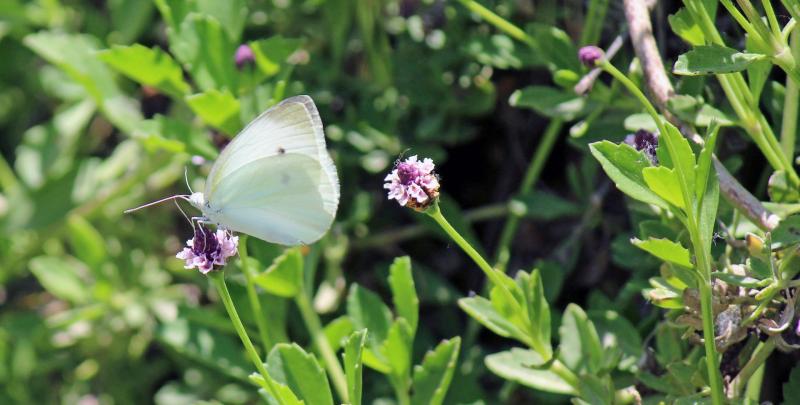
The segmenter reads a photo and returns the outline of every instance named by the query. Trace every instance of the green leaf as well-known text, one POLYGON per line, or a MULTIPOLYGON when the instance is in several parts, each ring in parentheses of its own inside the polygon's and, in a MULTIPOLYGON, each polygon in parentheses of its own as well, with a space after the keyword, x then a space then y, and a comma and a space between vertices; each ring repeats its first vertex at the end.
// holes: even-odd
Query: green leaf
POLYGON ((681 209, 685 209, 686 207, 681 190, 680 181, 674 169, 670 169, 664 166, 657 166, 655 167, 647 167, 643 169, 642 174, 647 185, 653 192, 671 204, 681 209))
POLYGON ((495 374, 507 380, 515 382, 528 387, 547 392, 572 395, 576 394, 575 390, 565 381, 551 371, 538 369, 534 368, 533 365, 544 364, 543 360, 535 351, 516 348, 486 356, 485 361, 486 366, 495 374))
POLYGON ((354 329, 352 321, 345 314, 331 321, 324 327, 323 331, 327 339, 334 351, 338 350, 345 343, 345 339, 353 333, 354 329))
POLYGON ((604 348, 604 353, 609 353, 615 350, 619 350, 622 355, 617 368, 623 371, 637 372, 638 368, 638 363, 643 354, 643 348, 641 336, 633 324, 615 311, 609 310, 598 311, 594 310, 587 313, 596 329, 604 348))
POLYGON ((692 50, 684 54, 680 55, 673 68, 673 73, 680 75, 688 75, 693 76, 697 75, 718 74, 738 72, 745 70, 751 64, 757 61, 766 59, 766 55, 751 53, 743 53, 733 49, 717 45, 697 46, 692 50))
POLYGON ((395 259, 389 270, 390 274, 388 280, 392 293, 394 306, 398 316, 406 319, 411 329, 411 334, 414 335, 416 331, 418 322, 419 300, 416 293, 411 267, 411 262, 409 256, 403 256, 395 259))
POLYGON ((412 331, 405 318, 398 318, 391 326, 381 348, 381 352, 388 362, 392 369, 391 373, 397 378, 402 380, 408 378, 411 367, 411 358, 413 341, 414 337, 412 331))
POLYGON ((524 194, 516 196, 509 204, 510 209, 528 218, 546 221, 579 216, 583 211, 583 207, 575 203, 550 192, 539 190, 535 190, 524 194))
POLYGON ((185 318, 178 319, 160 324, 156 333, 156 337, 162 345, 168 347, 181 355, 198 362, 224 375, 246 381, 247 376, 253 365, 246 358, 241 348, 241 344, 238 339, 233 336, 205 326, 185 318))
POLYGON ((648 188, 645 182, 642 172, 644 168, 651 167, 649 159, 642 154, 626 144, 617 144, 607 141, 602 141, 589 145, 591 153, 600 163, 606 173, 620 190, 632 198, 640 201, 658 206, 665 209, 669 209, 668 203, 648 188))
POLYGON ((181 24, 179 30, 171 34, 170 48, 172 52, 181 62, 184 68, 189 72, 196 83, 203 91, 218 89, 233 91, 237 90, 237 73, 235 69, 235 45, 229 37, 218 20, 212 16, 195 13, 190 13, 181 24))
POLYGON ((669 24, 673 32, 691 45, 701 45, 705 43, 705 38, 701 28, 695 22, 692 17, 690 12, 685 8, 680 8, 678 12, 668 17, 669 24))
POLYGON ((650 253, 654 256, 664 261, 688 268, 694 267, 691 261, 691 255, 688 250, 678 243, 667 239, 657 238, 650 238, 644 241, 634 238, 631 242, 638 247, 650 253))
POLYGON ((720 126, 714 123, 707 128, 708 135, 706 137, 705 144, 698 157, 697 163, 696 186, 696 197, 700 202, 707 189, 709 176, 715 174, 712 168, 713 155, 720 126))
POLYGON ((299 49, 303 41, 300 39, 284 38, 280 36, 274 36, 269 38, 250 42, 249 44, 254 54, 256 64, 261 72, 267 77, 273 76, 281 70, 281 66, 285 64, 290 55, 299 49))
POLYGON ((593 324, 583 310, 577 304, 569 304, 565 310, 559 330, 560 340, 559 352, 560 356, 567 367, 576 372, 585 371, 592 373, 597 372, 600 368, 603 357, 603 349, 596 330, 593 324))
POLYGON ((306 403, 298 399, 294 392, 286 385, 274 380, 270 377, 272 384, 267 384, 263 376, 258 373, 252 373, 248 378, 262 388, 258 392, 269 405, 303 405, 306 403), (278 400, 272 394, 273 390, 276 392, 278 400))
POLYGON ((96 39, 88 35, 68 34, 61 32, 42 31, 25 36, 23 43, 40 56, 64 71, 71 78, 81 85, 92 98, 106 117, 116 126, 128 134, 142 118, 139 107, 136 102, 121 91, 116 84, 112 73, 104 63, 99 60, 97 55, 98 45, 96 39))
POLYGON ((578 51, 569 35, 564 31, 552 25, 537 23, 532 23, 525 27, 526 30, 534 40, 533 48, 539 52, 542 56, 542 60, 548 62, 548 67, 552 72, 562 69, 576 71, 581 71, 581 64, 577 57, 578 51))
POLYGON ((563 91, 549 86, 530 86, 523 89, 514 91, 509 99, 509 103, 513 106, 531 108, 541 115, 552 118, 557 118, 568 121, 584 115, 593 108, 590 104, 587 98, 575 95, 574 92, 563 91))
POLYGON ((191 87, 183 80, 183 73, 179 65, 170 56, 159 48, 148 48, 139 44, 127 46, 115 46, 110 49, 99 52, 99 58, 120 73, 141 84, 154 87, 174 97, 179 98, 189 93, 191 87))
POLYGON ((299 248, 290 248, 277 258, 273 262, 265 271, 259 274, 254 278, 254 282, 268 292, 278 296, 290 298, 295 296, 302 290, 303 280, 303 259, 301 254, 299 248))
POLYGON ((524 281, 524 287, 526 307, 531 327, 531 339, 534 347, 544 359, 545 361, 549 361, 552 356, 551 335, 552 326, 549 306, 546 300, 542 281, 539 269, 534 269, 530 276, 520 271, 520 276, 524 281))
POLYGON ((692 196, 695 189, 695 155, 688 141, 680 132, 676 127, 665 121, 666 134, 662 134, 658 140, 673 144, 674 152, 679 156, 669 156, 669 159, 665 159, 660 163, 663 165, 671 163, 671 168, 675 169, 677 174, 678 169, 682 170, 687 184, 684 185, 692 196))
POLYGON ((795 214, 783 219, 779 224, 772 232, 772 242, 775 244, 779 243, 783 246, 787 246, 800 243, 800 214, 795 214))
POLYGON ((187 153, 193 155, 199 155, 211 159, 216 158, 219 152, 216 147, 212 145, 211 141, 206 132, 195 126, 191 125, 185 121, 158 114, 154 118, 141 121, 132 134, 134 138, 138 139, 148 151, 153 152, 160 150, 165 150, 171 153, 187 153))
POLYGON ((75 256, 86 264, 93 270, 99 271, 100 266, 106 258, 107 254, 105 244, 105 240, 100 233, 87 220, 80 216, 76 215, 72 215, 66 220, 69 240, 75 256))
POLYGON ((586 404, 597 405, 610 405, 614 403, 614 390, 612 382, 608 376, 604 377, 593 375, 582 375, 579 381, 580 398, 585 401, 586 404))
POLYGON ((489 300, 480 296, 462 298, 458 300, 458 305, 468 314, 484 326, 498 335, 504 337, 513 338, 526 343, 528 339, 524 332, 518 328, 515 324, 505 318, 497 311, 489 300))
POLYGON ((186 101, 190 108, 206 123, 222 131, 228 135, 234 135, 241 129, 240 104, 238 100, 227 90, 209 90, 203 93, 187 96, 186 101))
POLYGON ((772 202, 781 203, 794 203, 800 200, 800 190, 789 180, 786 172, 782 170, 774 172, 770 177, 768 183, 768 193, 772 202))
POLYGON ((784 402, 782 403, 787 405, 792 403, 794 399, 800 398, 800 366, 795 366, 790 373, 788 380, 782 386, 784 402))
MULTIPOLYGON (((766 83, 773 67, 773 64, 770 60, 766 59, 751 63, 747 68, 747 82, 754 100, 759 101, 766 83)), ((755 53, 762 53, 767 54, 770 50, 763 49, 759 49, 759 44, 758 46, 751 35, 745 35, 745 44, 746 50, 755 53)))
POLYGON ((389 309, 376 294, 357 284, 352 284, 347 299, 347 312, 356 330, 368 329, 367 344, 369 350, 365 352, 364 359, 365 364, 383 373, 389 370, 389 364, 381 352, 380 349, 387 338, 392 322, 392 315, 389 309))
POLYGON ((459 336, 440 342, 434 350, 426 353, 421 364, 414 367, 412 404, 426 405, 424 404, 438 405, 443 403, 455 370, 460 348, 461 341, 459 336))
POLYGON ((50 256, 39 256, 30 260, 29 265, 30 270, 44 288, 46 290, 58 298, 74 303, 85 303, 89 298, 89 292, 85 283, 81 280, 77 274, 78 270, 72 261, 61 258, 50 256))
POLYGON ((223 28, 234 43, 238 43, 241 39, 242 33, 246 23, 248 13, 246 0, 230 0, 226 1, 210 0, 195 0, 196 4, 195 10, 203 14, 211 16, 218 20, 223 28))
POLYGON ((334 404, 326 374, 313 355, 307 353, 297 344, 278 343, 269 353, 267 363, 267 369, 271 377, 280 383, 288 386, 299 398, 309 405, 324 404, 334 404))
POLYGON ((723 272, 713 272, 712 276, 729 284, 740 286, 747 288, 764 288, 772 282, 772 278, 763 279, 759 279, 748 276, 744 276, 723 272))
POLYGON ((363 329, 353 333, 345 343, 344 360, 345 373, 347 378, 348 388, 348 394, 351 405, 360 405, 362 394, 362 375, 363 371, 362 362, 362 355, 366 340, 367 330, 363 329))

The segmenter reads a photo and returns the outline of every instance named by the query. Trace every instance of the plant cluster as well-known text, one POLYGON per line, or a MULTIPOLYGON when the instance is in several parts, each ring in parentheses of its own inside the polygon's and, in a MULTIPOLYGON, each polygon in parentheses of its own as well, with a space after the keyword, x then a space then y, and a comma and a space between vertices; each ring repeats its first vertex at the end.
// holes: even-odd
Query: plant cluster
POLYGON ((687 0, 675 5, 655 4, 669 19, 651 21, 647 2, 590 0, 573 9, 558 2, 405 0, 353 1, 184 0, 65 2, 43 0, 0 5, 0 59, 8 61, 0 70, 0 301, 0 403, 186 403, 355 404, 384 401, 402 404, 497 403, 654 404, 797 402, 800 398, 800 299, 800 178, 795 167, 800 99, 800 1, 687 0), (123 211, 157 195, 200 188, 220 150, 255 116, 288 96, 309 93, 319 106, 342 187, 338 217, 325 238, 309 246, 282 247, 186 218, 167 205, 122 216, 123 211))

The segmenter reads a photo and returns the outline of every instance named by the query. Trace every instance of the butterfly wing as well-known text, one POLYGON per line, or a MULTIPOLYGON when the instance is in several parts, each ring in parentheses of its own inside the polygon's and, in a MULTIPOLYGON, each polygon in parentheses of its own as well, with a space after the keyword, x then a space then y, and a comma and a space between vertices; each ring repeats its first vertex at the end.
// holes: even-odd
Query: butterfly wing
POLYGON ((319 172, 318 193, 322 196, 324 209, 331 215, 335 215, 339 200, 339 182, 334 164, 326 148, 323 126, 317 109, 312 99, 304 94, 286 99, 263 113, 244 128, 222 152, 215 163, 207 179, 204 193, 207 200, 212 200, 220 183, 229 175, 243 166, 260 159, 280 155, 299 154, 307 156, 318 162, 321 168, 319 172))
POLYGON ((269 242, 287 245, 309 244, 319 239, 329 228, 335 215, 326 210, 324 198, 319 191, 319 180, 322 167, 316 160, 301 154, 285 154, 253 160, 224 177, 217 187, 214 197, 209 203, 207 215, 210 220, 219 223, 232 230, 245 233, 269 242))
POLYGON ((210 219, 230 229, 246 233, 270 242, 290 245, 314 242, 326 232, 334 218, 339 200, 339 183, 334 164, 326 149, 323 129, 319 114, 311 98, 307 96, 297 96, 285 100, 263 113, 247 126, 223 151, 215 163, 207 179, 204 193, 207 205, 202 211, 210 219))

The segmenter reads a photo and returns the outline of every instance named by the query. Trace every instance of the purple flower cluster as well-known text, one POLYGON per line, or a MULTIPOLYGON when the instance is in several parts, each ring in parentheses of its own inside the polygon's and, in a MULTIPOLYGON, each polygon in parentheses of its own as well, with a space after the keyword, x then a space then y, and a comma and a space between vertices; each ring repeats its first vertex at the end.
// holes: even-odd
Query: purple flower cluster
POLYGON ((658 134, 652 133, 643 129, 639 129, 636 133, 627 135, 624 142, 639 151, 642 151, 649 159, 653 165, 658 165, 659 163, 657 155, 658 139, 658 134))
POLYGON ((202 224, 199 223, 195 229, 193 239, 188 240, 184 249, 175 256, 178 258, 184 260, 186 269, 197 268, 201 273, 206 274, 214 269, 214 265, 224 266, 229 258, 237 254, 238 240, 238 236, 234 236, 229 232, 218 228, 215 233, 212 232, 202 224))
POLYGON ((388 194, 388 198, 397 200, 400 205, 410 207, 419 210, 424 210, 438 197, 439 191, 439 182, 434 170, 435 166, 431 158, 426 158, 420 162, 416 155, 396 164, 394 170, 386 176, 385 180, 384 188, 389 190, 388 194))

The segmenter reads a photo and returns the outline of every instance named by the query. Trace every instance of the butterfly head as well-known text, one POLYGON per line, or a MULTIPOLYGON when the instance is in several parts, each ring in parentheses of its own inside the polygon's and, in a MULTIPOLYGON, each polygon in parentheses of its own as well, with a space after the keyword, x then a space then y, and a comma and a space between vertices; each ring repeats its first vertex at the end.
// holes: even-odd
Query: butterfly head
POLYGON ((189 197, 189 202, 196 208, 202 211, 204 206, 206 202, 203 193, 199 192, 193 192, 189 197))

